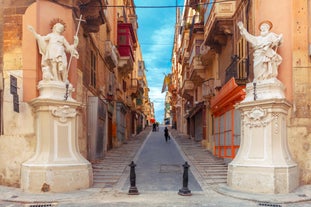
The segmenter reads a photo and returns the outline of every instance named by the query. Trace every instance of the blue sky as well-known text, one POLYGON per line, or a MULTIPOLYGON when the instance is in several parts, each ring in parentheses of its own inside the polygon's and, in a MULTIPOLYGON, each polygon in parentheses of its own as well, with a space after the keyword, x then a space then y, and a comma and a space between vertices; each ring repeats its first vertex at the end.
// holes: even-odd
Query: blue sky
MULTIPOLYGON (((155 114, 155 119, 162 124, 164 116, 164 108, 165 92, 161 93, 164 76, 164 73, 167 74, 171 72, 171 63, 172 51, 176 18, 176 8, 173 7, 169 8, 139 8, 139 6, 172 6, 176 5, 176 0, 134 0, 135 4, 138 8, 136 8, 136 13, 138 17, 138 38, 141 45, 143 57, 147 71, 146 73, 149 89, 150 87, 149 97, 154 104, 155 114)), ((178 5, 182 5, 184 0, 178 0, 178 5)))

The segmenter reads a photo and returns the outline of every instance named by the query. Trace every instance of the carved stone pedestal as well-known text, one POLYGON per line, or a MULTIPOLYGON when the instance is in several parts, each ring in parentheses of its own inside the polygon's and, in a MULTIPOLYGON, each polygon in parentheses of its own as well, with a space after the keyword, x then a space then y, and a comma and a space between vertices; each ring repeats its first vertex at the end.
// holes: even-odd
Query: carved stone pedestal
POLYGON ((281 81, 280 81, 276 78, 272 78, 270 79, 262 80, 255 83, 248 83, 246 87, 246 96, 243 102, 247 102, 254 101, 254 94, 256 94, 256 100, 260 100, 277 99, 285 99, 285 95, 284 93, 285 87, 281 81))
POLYGON ((53 90, 54 85, 44 85, 46 91, 51 91, 35 99, 30 103, 34 109, 37 141, 36 152, 32 158, 22 164, 21 171, 21 188, 26 191, 31 192, 63 192, 76 190, 90 187, 92 185, 93 177, 91 164, 79 153, 77 138, 77 108, 81 104, 70 98, 70 101, 63 101, 64 94, 59 91, 66 91, 66 89, 58 86, 53 90), (48 98, 46 94, 54 94, 48 98))
MULTIPOLYGON (((244 101, 235 107, 241 111, 241 144, 237 155, 233 161, 229 164, 228 173, 228 185, 234 189, 247 192, 262 193, 269 193, 273 194, 290 192, 298 186, 298 169, 296 163, 292 160, 288 149, 287 140, 287 134, 286 123, 287 115, 290 105, 285 99, 279 98, 267 98, 260 96, 262 100, 252 101, 244 101)), ((282 95, 274 94, 275 97, 279 97, 282 95)), ((269 93, 268 89, 265 93, 269 93)))

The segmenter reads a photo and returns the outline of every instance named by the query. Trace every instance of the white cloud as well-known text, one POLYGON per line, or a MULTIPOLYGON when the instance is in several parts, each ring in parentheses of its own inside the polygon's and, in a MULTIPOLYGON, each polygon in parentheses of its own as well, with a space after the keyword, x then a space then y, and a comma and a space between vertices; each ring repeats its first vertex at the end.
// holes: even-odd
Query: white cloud
POLYGON ((171 69, 171 62, 170 62, 172 47, 173 36, 174 32, 174 28, 171 23, 163 25, 157 30, 156 29, 150 39, 152 45, 143 53, 143 57, 148 71, 147 74, 148 83, 150 90, 149 96, 154 105, 156 120, 163 120, 164 113, 164 109, 165 93, 161 93, 164 75, 170 73, 171 69))
POLYGON ((154 104, 154 108, 156 115, 156 119, 159 120, 163 120, 164 110, 165 104, 164 106, 165 96, 166 93, 161 93, 161 89, 158 88, 160 87, 149 87, 150 90, 149 95, 150 99, 154 104))
MULTIPOLYGON (((145 62, 146 68, 148 70, 147 77, 148 85, 150 89, 149 96, 154 105, 156 120, 162 122, 164 115, 164 109, 165 93, 161 93, 164 76, 164 73, 167 74, 171 72, 171 59, 175 27, 175 11, 174 7, 169 9, 137 9, 139 27, 138 32, 139 41, 141 45, 143 58, 145 62)), ((176 1, 161 0, 155 1, 146 1, 139 0, 135 1, 136 5, 169 5, 174 5, 176 1)))

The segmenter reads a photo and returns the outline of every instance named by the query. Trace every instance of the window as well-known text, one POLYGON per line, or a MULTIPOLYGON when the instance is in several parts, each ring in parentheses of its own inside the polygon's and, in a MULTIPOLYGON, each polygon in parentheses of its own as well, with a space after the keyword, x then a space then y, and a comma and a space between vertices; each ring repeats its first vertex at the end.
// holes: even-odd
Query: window
POLYGON ((124 92, 126 92, 126 82, 127 81, 123 80, 123 84, 122 87, 124 92))
POLYGON ((91 81, 90 85, 95 88, 96 86, 96 56, 92 50, 91 53, 91 81))

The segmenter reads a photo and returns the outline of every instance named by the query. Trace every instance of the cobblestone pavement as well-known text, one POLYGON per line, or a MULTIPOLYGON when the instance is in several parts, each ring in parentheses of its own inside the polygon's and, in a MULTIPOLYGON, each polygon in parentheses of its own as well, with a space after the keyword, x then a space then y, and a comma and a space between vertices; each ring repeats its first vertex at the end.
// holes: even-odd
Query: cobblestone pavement
POLYGON ((136 161, 148 138, 151 128, 148 127, 138 135, 132 138, 118 148, 113 149, 108 152, 103 160, 93 161, 94 177, 94 185, 92 188, 66 193, 49 193, 33 194, 24 192, 20 189, 0 186, 0 207, 18 207, 22 206, 35 207, 62 206, 90 206, 125 207, 129 206, 144 207, 180 207, 187 206, 208 207, 212 206, 223 207, 233 206, 242 207, 262 206, 289 207, 299 206, 304 207, 311 206, 311 186, 303 186, 292 193, 279 195, 254 194, 235 191, 226 186, 226 165, 222 160, 214 157, 207 151, 202 148, 199 143, 193 141, 171 129, 172 141, 177 143, 183 157, 191 165, 190 169, 204 191, 192 191, 192 196, 181 196, 177 194, 178 190, 174 191, 140 191, 140 195, 128 195, 126 190, 122 189, 128 178, 129 172, 129 164, 132 160, 136 161))

